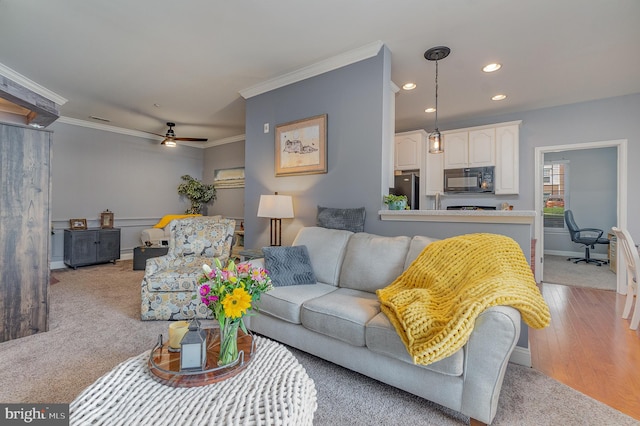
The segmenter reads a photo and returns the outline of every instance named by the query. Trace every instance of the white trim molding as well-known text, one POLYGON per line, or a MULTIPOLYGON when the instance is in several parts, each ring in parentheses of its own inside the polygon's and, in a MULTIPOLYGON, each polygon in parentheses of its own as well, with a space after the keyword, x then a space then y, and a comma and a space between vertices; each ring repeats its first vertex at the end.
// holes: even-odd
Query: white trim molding
POLYGON ((349 51, 325 60, 257 84, 242 90, 238 93, 245 99, 246 99, 298 82, 369 58, 377 55, 384 44, 382 41, 376 41, 362 47, 349 51))
MULTIPOLYGON (((70 117, 62 116, 56 121, 62 123, 82 127, 105 131, 120 134, 136 137, 148 140, 152 140, 163 141, 163 137, 141 131, 128 129, 110 125, 72 118, 70 117)), ((245 134, 229 137, 205 143, 197 143, 185 141, 181 141, 180 144, 182 145, 204 149, 207 148, 245 140, 245 134)))

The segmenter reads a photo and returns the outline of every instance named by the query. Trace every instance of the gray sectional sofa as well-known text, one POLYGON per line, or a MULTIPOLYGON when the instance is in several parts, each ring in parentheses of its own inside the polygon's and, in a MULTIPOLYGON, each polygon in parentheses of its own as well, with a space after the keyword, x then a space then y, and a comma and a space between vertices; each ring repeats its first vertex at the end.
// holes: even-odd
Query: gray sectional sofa
POLYGON ((306 227, 299 232, 293 245, 306 245, 317 283, 277 287, 262 296, 257 315, 246 318, 248 327, 254 332, 271 338, 457 411, 471 418, 473 423, 491 423, 495 415, 504 375, 511 354, 518 340, 521 324, 519 311, 511 307, 501 306, 488 309, 477 318, 471 337, 463 348, 449 357, 426 366, 414 364, 402 341, 386 316, 382 313, 375 291, 388 285, 405 270, 427 245, 436 240, 421 236, 409 237, 405 236, 389 237, 316 227, 306 227))

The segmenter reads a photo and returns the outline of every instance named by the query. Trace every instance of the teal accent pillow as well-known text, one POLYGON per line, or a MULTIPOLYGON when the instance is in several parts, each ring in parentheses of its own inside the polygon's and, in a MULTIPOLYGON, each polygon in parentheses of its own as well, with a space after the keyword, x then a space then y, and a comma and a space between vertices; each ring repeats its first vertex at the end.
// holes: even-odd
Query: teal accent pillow
POLYGON ((286 286, 306 284, 316 284, 316 279, 306 246, 300 245, 301 246, 283 247, 264 247, 263 250, 265 262, 265 266, 274 286, 286 286))

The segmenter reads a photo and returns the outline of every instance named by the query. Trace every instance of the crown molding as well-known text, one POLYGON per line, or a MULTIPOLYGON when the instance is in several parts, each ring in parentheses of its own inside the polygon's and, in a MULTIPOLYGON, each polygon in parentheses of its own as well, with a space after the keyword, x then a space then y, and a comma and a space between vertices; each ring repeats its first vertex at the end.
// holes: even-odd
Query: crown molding
POLYGON ((62 116, 56 121, 58 122, 76 126, 89 128, 136 137, 153 140, 163 140, 164 138, 140 131, 128 129, 100 123, 96 123, 87 121, 64 116, 62 116))
POLYGON ((1 63, 0 64, 0 75, 1 75, 49 100, 60 106, 64 104, 69 100, 40 85, 1 63))
POLYGON ((377 41, 344 53, 300 69, 260 83, 242 90, 238 93, 245 99, 246 99, 298 82, 363 60, 376 56, 384 45, 383 41, 377 41))
MULTIPOLYGON (((110 125, 82 120, 69 117, 61 116, 56 122, 77 126, 99 130, 141 138, 149 140, 154 140, 163 141, 163 137, 141 131, 128 129, 110 125)), ((179 141, 180 145, 194 147, 202 149, 245 140, 246 139, 245 134, 229 137, 205 143, 200 143, 184 141, 179 141)))
POLYGON ((205 143, 203 147, 207 148, 210 147, 218 146, 230 143, 232 143, 246 140, 246 136, 245 134, 241 134, 241 135, 234 136, 221 139, 205 143))

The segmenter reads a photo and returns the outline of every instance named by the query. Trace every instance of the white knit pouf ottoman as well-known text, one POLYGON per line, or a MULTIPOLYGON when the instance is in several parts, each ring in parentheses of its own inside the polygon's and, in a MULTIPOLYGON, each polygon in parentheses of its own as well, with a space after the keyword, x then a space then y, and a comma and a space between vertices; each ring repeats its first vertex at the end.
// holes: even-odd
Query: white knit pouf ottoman
POLYGON ((317 407, 316 390, 313 381, 292 354, 281 344, 255 335, 256 351, 251 361, 244 370, 232 378, 205 386, 187 388, 166 386, 153 379, 147 365, 150 350, 122 363, 84 390, 70 405, 70 425, 102 424, 120 425, 312 425, 313 416, 317 407))

